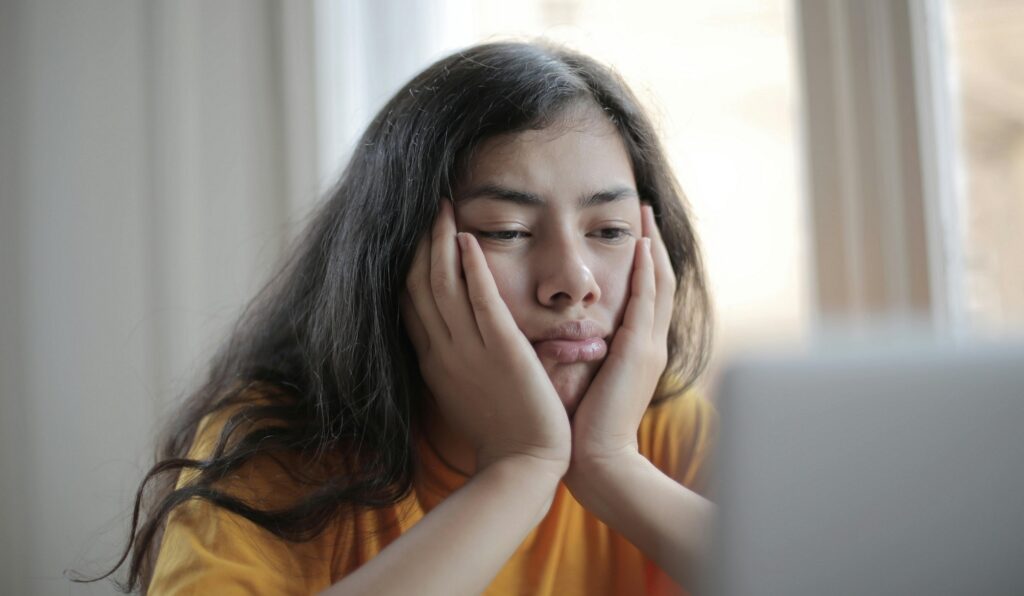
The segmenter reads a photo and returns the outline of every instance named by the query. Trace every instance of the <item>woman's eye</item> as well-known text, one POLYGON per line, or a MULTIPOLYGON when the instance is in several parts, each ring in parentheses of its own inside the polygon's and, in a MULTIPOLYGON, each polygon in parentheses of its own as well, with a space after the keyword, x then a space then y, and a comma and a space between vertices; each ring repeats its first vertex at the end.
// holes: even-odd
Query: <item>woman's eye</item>
POLYGON ((528 237, 529 233, 519 230, 502 230, 498 231, 482 231, 478 232, 478 235, 486 239, 502 241, 510 241, 528 237))
MULTIPOLYGON (((509 242, 531 237, 531 233, 520 230, 498 230, 496 231, 479 231, 478 235, 484 239, 502 242, 509 242)), ((614 241, 620 241, 632 236, 631 231, 627 228, 603 228, 592 234, 603 240, 614 241)))
POLYGON ((602 228, 596 232, 600 238, 606 240, 621 240, 633 236, 628 228, 602 228))

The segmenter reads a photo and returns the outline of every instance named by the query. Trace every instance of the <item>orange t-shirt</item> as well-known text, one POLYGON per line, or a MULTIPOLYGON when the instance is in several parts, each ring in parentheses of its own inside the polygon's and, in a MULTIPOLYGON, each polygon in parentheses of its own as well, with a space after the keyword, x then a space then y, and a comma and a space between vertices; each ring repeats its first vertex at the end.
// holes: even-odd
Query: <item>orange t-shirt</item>
MULTIPOLYGON (((390 507, 339 516, 318 536, 305 544, 285 541, 246 519, 198 498, 180 505, 169 515, 150 589, 151 594, 313 594, 325 589, 371 559, 466 481, 465 477, 445 465, 425 442, 420 442, 421 465, 410 496, 390 507)), ((633 545, 578 504, 564 484, 559 484, 550 510, 538 526, 530 532, 484 593, 490 595, 686 594, 633 545)), ((708 474, 707 461, 717 427, 717 415, 711 403, 692 392, 648 409, 638 431, 639 451, 664 472, 698 493, 707 492, 708 474)), ((281 466, 297 464, 272 462, 244 467, 230 478, 232 493, 261 506, 281 505, 287 497, 288 475, 281 466)), ((190 455, 199 457, 208 454, 220 428, 204 420, 190 455)), ((182 485, 195 472, 185 471, 178 483, 182 485)))

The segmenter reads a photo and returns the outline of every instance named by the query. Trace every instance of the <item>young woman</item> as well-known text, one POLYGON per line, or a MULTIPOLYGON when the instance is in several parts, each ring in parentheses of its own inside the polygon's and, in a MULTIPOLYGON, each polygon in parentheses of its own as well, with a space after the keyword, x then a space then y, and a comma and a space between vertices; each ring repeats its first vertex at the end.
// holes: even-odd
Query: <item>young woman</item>
POLYGON ((172 421, 157 462, 138 492, 130 542, 118 566, 131 556, 126 588, 161 594, 210 593, 305 594, 603 594, 673 593, 691 587, 714 509, 705 497, 708 453, 715 431, 715 411, 689 388, 705 364, 710 337, 709 310, 697 240, 656 134, 632 93, 609 69, 584 56, 544 43, 506 43, 475 46, 436 62, 398 91, 369 125, 337 187, 315 215, 283 267, 249 307, 211 366, 211 374, 172 421))

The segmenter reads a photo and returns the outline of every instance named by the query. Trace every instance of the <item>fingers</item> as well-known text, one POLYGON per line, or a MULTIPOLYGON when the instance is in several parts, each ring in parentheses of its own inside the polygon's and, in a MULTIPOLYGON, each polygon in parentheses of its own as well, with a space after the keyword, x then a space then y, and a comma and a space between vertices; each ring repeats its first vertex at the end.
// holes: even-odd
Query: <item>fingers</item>
POLYGON ((430 286, 436 306, 452 337, 466 340, 480 337, 466 290, 466 281, 462 278, 461 262, 456 240, 457 229, 454 214, 454 209, 449 199, 442 197, 439 215, 432 231, 430 278, 430 286))
POLYGON ((631 294, 624 316, 622 327, 630 330, 645 338, 652 336, 655 314, 655 280, 650 238, 643 237, 636 242, 631 280, 631 294))
POLYGON ((402 293, 400 300, 400 309, 406 330, 415 349, 418 354, 424 354, 428 352, 431 345, 428 334, 414 307, 411 296, 408 289, 402 293))
POLYGON ((650 205, 642 205, 642 217, 643 235, 651 239, 651 252, 654 268, 656 296, 654 319, 655 333, 666 332, 670 323, 673 310, 676 286, 676 280, 668 253, 655 220, 653 209, 650 205))
POLYGON ((411 267, 406 280, 406 287, 414 313, 426 335, 430 337, 450 339, 449 331, 438 309, 431 289, 430 272, 430 261, 431 239, 426 234, 418 243, 411 267))
POLYGON ((458 237, 462 250, 462 260, 467 286, 469 301, 485 346, 490 347, 500 342, 502 337, 508 334, 508 330, 517 330, 515 321, 500 295, 493 277, 488 267, 482 250, 474 236, 462 232, 458 237))

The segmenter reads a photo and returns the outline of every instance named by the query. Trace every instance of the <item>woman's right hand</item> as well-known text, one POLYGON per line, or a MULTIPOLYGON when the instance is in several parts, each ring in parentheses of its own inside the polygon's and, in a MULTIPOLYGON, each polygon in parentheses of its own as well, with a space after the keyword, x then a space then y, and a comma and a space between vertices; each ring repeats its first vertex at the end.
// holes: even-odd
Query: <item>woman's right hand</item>
POLYGON ((451 200, 442 199, 440 212, 431 233, 420 240, 407 279, 407 290, 402 299, 402 317, 418 356, 421 372, 445 423, 472 443, 476 449, 477 471, 502 458, 526 456, 565 472, 571 455, 571 430, 567 412, 529 341, 519 329, 500 294, 476 238, 465 233, 458 235, 451 200))

